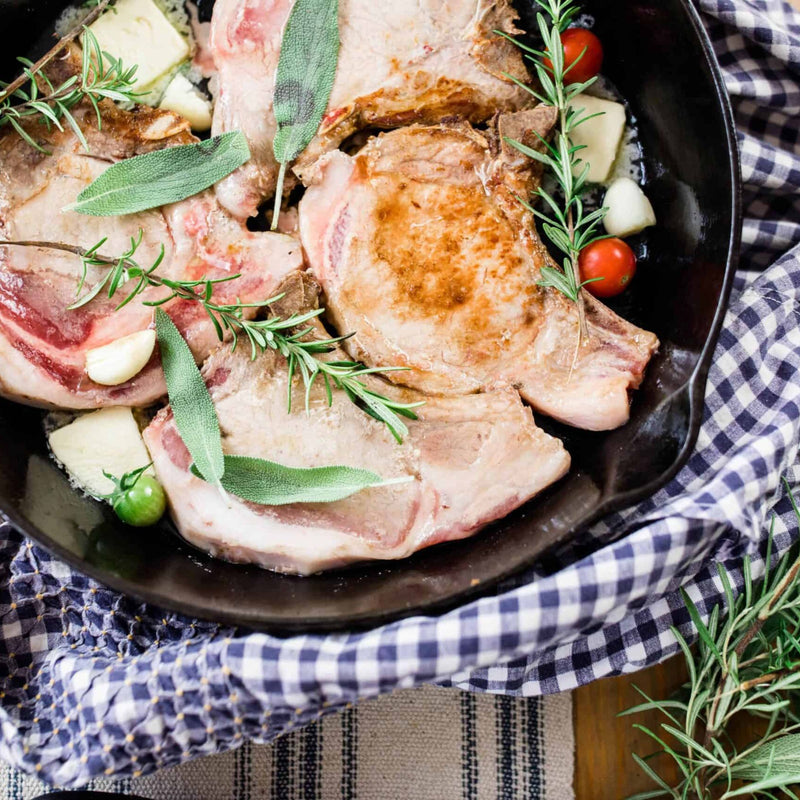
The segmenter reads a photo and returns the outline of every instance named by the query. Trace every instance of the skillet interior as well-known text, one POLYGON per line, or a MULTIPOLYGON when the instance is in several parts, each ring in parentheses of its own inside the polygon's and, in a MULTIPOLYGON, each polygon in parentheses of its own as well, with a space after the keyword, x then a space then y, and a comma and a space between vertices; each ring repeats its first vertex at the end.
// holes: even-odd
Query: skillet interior
MULTIPOLYGON (((675 474, 691 452, 699 429, 706 376, 735 269, 740 217, 736 142, 728 102, 699 19, 687 0, 586 0, 586 9, 597 16, 596 30, 606 46, 606 73, 625 95, 639 123, 647 187, 661 224, 640 241, 640 269, 629 293, 614 307, 625 317, 657 333, 663 344, 636 396, 630 425, 606 434, 579 432, 538 417, 544 429, 563 438, 574 459, 571 473, 547 493, 471 540, 430 548, 403 562, 364 566, 308 578, 289 577, 215 561, 185 544, 167 524, 140 532, 121 525, 105 506, 73 493, 64 475, 48 460, 39 411, 0 400, 0 508, 25 533, 84 572, 121 591, 166 608, 201 617, 275 631, 327 630, 358 627, 453 606, 493 588, 499 581, 535 563, 556 546, 575 541, 593 520, 653 493, 675 474)), ((0 0, 0 28, 12 43, 0 61, 0 76, 10 79, 16 72, 8 50, 21 54, 43 44, 42 29, 65 3, 61 0, 0 0)), ((531 0, 516 0, 524 15, 530 18, 531 0)))

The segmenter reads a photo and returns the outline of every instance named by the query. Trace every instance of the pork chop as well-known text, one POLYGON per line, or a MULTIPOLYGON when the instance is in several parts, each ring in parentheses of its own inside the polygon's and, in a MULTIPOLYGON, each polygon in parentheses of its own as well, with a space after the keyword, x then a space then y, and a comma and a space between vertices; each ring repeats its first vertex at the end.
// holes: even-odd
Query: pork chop
MULTIPOLYGON (((408 420, 409 434, 399 445, 384 426, 351 403, 342 391, 334 390, 333 404, 328 406, 322 386, 312 391, 310 414, 296 404, 291 414, 287 413, 288 374, 284 358, 271 351, 253 361, 244 351, 222 348, 209 358, 203 369, 221 424, 225 453, 260 457, 295 467, 342 465, 373 470, 386 479, 412 476, 411 482, 366 490, 338 502, 265 507, 231 497, 226 501, 216 489, 190 472, 191 458, 179 436, 169 408, 161 410, 144 434, 159 480, 165 488, 176 525, 185 539, 216 556, 230 561, 255 563, 272 570, 305 575, 367 559, 399 559, 436 543, 464 538, 516 508, 567 473, 571 461, 561 442, 541 431, 513 388, 504 388, 470 396, 429 399, 418 411, 418 421, 408 420)), ((380 388, 409 403, 420 398, 415 392, 386 385, 380 388)), ((303 387, 294 387, 299 398, 303 387)))
MULTIPOLYGON (((456 115, 477 122, 487 120, 497 110, 515 110, 531 98, 502 73, 509 73, 523 82, 529 77, 516 47, 493 31, 515 32, 516 15, 506 0, 395 0, 390 3, 376 3, 372 0, 339 0, 340 53, 337 72, 327 112, 317 136, 300 160, 306 165, 322 153, 335 147, 354 131, 364 127, 390 128, 416 121, 435 122, 456 115)), ((210 45, 218 72, 213 133, 240 128, 247 136, 254 159, 217 186, 218 198, 231 213, 241 217, 253 216, 260 202, 273 193, 278 172, 272 149, 276 125, 272 108, 275 76, 283 31, 293 0, 217 0, 213 11, 210 45)))
MULTIPOLYGON (((108 257, 123 254, 141 229, 144 238, 134 258, 143 266, 151 266, 163 243, 166 255, 156 274, 175 279, 219 278, 241 273, 242 278, 217 286, 213 297, 219 302, 259 302, 269 298, 284 275, 303 266, 301 250, 296 240, 279 234, 252 234, 220 208, 212 190, 162 209, 110 219, 60 211, 112 162, 155 149, 194 141, 186 121, 170 112, 141 108, 133 112, 120 111, 110 104, 103 104, 103 128, 99 132, 91 109, 75 109, 74 114, 89 142, 91 154, 87 155, 73 132, 33 126, 29 130, 52 154, 39 153, 11 130, 0 139, 0 239, 57 242, 87 248, 108 237, 99 253, 108 257)), ((119 311, 113 310, 125 295, 123 286, 112 301, 102 294, 81 309, 66 309, 74 300, 82 263, 77 256, 49 249, 0 246, 0 395, 29 404, 79 409, 110 405, 148 405, 166 392, 157 354, 140 373, 122 386, 106 387, 91 382, 85 371, 86 351, 153 325, 153 309, 141 303, 165 296, 163 288, 152 288, 119 311)), ((168 309, 200 361, 217 345, 217 335, 200 304, 189 301, 170 301, 168 309)), ((106 273, 106 268, 90 269, 84 292, 106 273)))
POLYGON ((591 430, 613 429, 628 420, 630 390, 639 386, 645 368, 658 343, 654 335, 626 322, 593 298, 585 299, 589 338, 579 349, 577 306, 554 289, 538 286, 541 267, 553 264, 536 233, 531 216, 514 197, 528 195, 536 178, 530 162, 502 143, 504 135, 536 142, 553 123, 551 110, 540 108, 503 117, 485 134, 467 125, 414 126, 379 135, 353 157, 337 151, 321 159, 300 208, 300 230, 310 267, 326 293, 326 304, 339 329, 358 333, 345 344, 351 356, 374 366, 409 366, 409 371, 394 373, 392 379, 431 395, 449 395, 482 390, 500 380, 514 385, 534 408, 568 424, 591 430))

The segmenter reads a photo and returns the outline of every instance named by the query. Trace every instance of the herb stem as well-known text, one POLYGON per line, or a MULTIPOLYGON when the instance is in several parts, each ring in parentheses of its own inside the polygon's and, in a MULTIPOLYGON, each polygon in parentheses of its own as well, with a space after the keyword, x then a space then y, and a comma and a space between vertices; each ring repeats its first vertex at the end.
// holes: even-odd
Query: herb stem
MULTIPOLYGON (((46 241, 18 240, 0 240, 0 246, 25 247, 33 247, 51 250, 57 250, 73 254, 83 258, 88 254, 88 250, 81 247, 58 242, 46 241)), ((103 259, 107 264, 115 263, 108 259, 103 259)))
MULTIPOLYGON (((578 346, 576 350, 574 362, 576 361, 580 347, 588 338, 588 327, 586 319, 584 290, 582 286, 578 259, 580 250, 573 249, 569 256, 573 282, 577 289, 575 302, 577 307, 579 327, 578 346)), ((571 243, 575 248, 575 230, 573 205, 571 203, 567 210, 567 234, 571 243)), ((561 131, 567 130, 567 114, 568 108, 563 104, 559 109, 561 131)), ((563 85, 559 84, 560 94, 563 98, 563 85)))
MULTIPOLYGON (((693 649, 677 629, 672 628, 686 660, 690 680, 683 690, 666 702, 651 700, 631 711, 657 710, 669 717, 671 724, 662 724, 663 732, 675 740, 675 745, 644 726, 638 726, 661 746, 660 752, 673 760, 683 776, 674 788, 637 756, 636 760, 658 785, 660 791, 640 794, 636 797, 668 795, 677 798, 705 800, 743 796, 775 800, 782 788, 790 798, 796 796, 788 788, 800 779, 800 715, 797 704, 800 676, 800 561, 787 552, 774 569, 769 569, 773 535, 770 531, 765 561, 767 565, 760 588, 756 589, 749 558, 744 559, 744 588, 737 598, 724 568, 718 568, 727 600, 724 606, 716 606, 705 623, 691 599, 683 592, 683 598, 700 640, 693 649), (741 749, 730 728, 737 718, 747 716, 767 722, 755 739, 741 749)), ((800 512, 785 481, 797 519, 800 525, 800 512)))
POLYGON ((138 238, 132 239, 130 249, 116 259, 98 254, 106 239, 87 249, 79 246, 58 242, 17 240, 0 240, 0 246, 35 247, 55 250, 77 255, 82 261, 83 271, 78 288, 79 295, 84 285, 89 267, 108 267, 109 271, 98 283, 71 305, 69 309, 76 309, 90 302, 108 285, 108 298, 113 297, 118 288, 132 280, 136 283, 117 307, 122 308, 149 287, 165 287, 170 293, 158 300, 144 301, 144 305, 159 307, 174 299, 200 303, 214 326, 219 339, 223 340, 226 331, 232 336, 232 350, 236 347, 239 334, 246 336, 251 346, 251 359, 268 349, 279 352, 287 359, 289 374, 289 411, 291 407, 292 378, 299 371, 305 387, 306 410, 310 405, 310 392, 316 380, 321 376, 325 387, 328 404, 332 403, 331 384, 341 390, 370 416, 384 423, 398 442, 409 432, 401 417, 416 419, 415 411, 423 402, 406 403, 395 400, 370 388, 364 380, 369 375, 398 371, 403 368, 369 368, 358 362, 333 360, 328 361, 320 357, 333 351, 347 336, 323 339, 307 338, 314 329, 307 324, 324 313, 324 309, 317 309, 285 318, 274 316, 264 319, 247 319, 244 310, 266 307, 280 298, 274 297, 259 303, 220 304, 211 300, 215 286, 242 277, 237 274, 218 279, 207 279, 184 281, 163 278, 154 272, 164 258, 164 247, 150 267, 144 268, 133 258, 144 236, 140 230, 138 238))
POLYGON ((605 207, 587 213, 583 204, 589 166, 577 155, 582 148, 574 146, 570 137, 573 130, 589 118, 582 110, 573 108, 575 99, 595 82, 596 78, 580 83, 570 83, 569 72, 585 53, 568 66, 565 62, 561 33, 571 22, 578 10, 576 0, 536 0, 540 8, 536 17, 542 44, 542 50, 532 48, 499 31, 522 50, 525 58, 533 63, 541 91, 519 84, 541 103, 557 109, 558 125, 551 143, 540 137, 540 148, 533 148, 512 139, 505 140, 525 155, 543 164, 552 173, 561 195, 558 199, 539 186, 533 194, 544 202, 544 210, 536 209, 520 198, 523 205, 540 223, 543 233, 565 258, 559 266, 542 266, 539 285, 557 290, 576 304, 578 319, 578 338, 572 367, 576 363, 581 346, 589 337, 584 290, 586 282, 581 280, 579 262, 580 252, 599 238, 598 229, 606 213, 605 207))
MULTIPOLYGON (((54 46, 29 68, 32 73, 37 74, 83 31, 84 27, 91 25, 103 12, 112 0, 101 0, 98 4, 77 24, 58 40, 54 46)), ((29 80, 28 72, 24 72, 0 91, 0 101, 8 98, 25 85, 29 80)))
MULTIPOLYGON (((40 67, 24 58, 17 59, 23 64, 23 75, 10 84, 0 83, 0 126, 10 125, 28 145, 43 153, 48 152, 23 125, 25 119, 36 119, 49 130, 54 127, 63 132, 66 122, 87 152, 89 147, 86 137, 72 111, 74 107, 85 101, 92 106, 99 129, 102 124, 100 102, 106 100, 133 103, 138 96, 133 89, 137 67, 125 68, 121 61, 104 54, 95 36, 88 27, 82 26, 84 40, 79 74, 73 74, 57 86, 40 67)), ((37 63, 47 63, 47 59, 54 57, 52 52, 37 63)), ((77 35, 77 28, 69 35, 77 35)))
POLYGON ((281 162, 277 181, 272 219, 270 229, 275 232, 278 227, 278 223, 281 209, 283 190, 285 179, 285 175, 287 167, 287 162, 281 162))
MULTIPOLYGON (((752 641, 760 632, 778 602, 795 581, 800 571, 800 558, 793 564, 775 588, 754 621, 744 633, 734 650, 738 662, 752 641)), ((721 673, 709 714, 704 739, 704 746, 708 747, 716 735, 718 728, 716 713, 730 675, 730 669, 726 666, 721 673)), ((767 673, 739 683, 735 690, 742 693, 763 684, 767 684, 798 670, 781 670, 767 673)), ((731 624, 725 639, 725 650, 727 648, 734 626, 731 624)), ((737 666, 741 669, 747 664, 755 663, 760 659, 754 658, 737 666)))

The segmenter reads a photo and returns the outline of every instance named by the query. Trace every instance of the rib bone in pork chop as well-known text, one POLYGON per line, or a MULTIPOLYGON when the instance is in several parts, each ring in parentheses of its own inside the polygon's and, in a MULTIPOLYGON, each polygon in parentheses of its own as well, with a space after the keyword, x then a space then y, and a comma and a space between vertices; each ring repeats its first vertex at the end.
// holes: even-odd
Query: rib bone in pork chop
MULTIPOLYGON (((528 77, 517 49, 493 31, 515 32, 516 15, 506 0, 339 0, 340 53, 337 72, 327 112, 318 135, 302 158, 303 163, 334 147, 354 131, 367 126, 389 128, 416 121, 437 122, 454 114, 476 122, 488 119, 497 110, 515 110, 529 100, 529 95, 502 74, 506 72, 523 81, 528 77)), ((210 44, 218 74, 213 133, 239 129, 247 136, 254 159, 216 187, 223 206, 238 216, 253 216, 260 201, 272 194, 278 172, 272 149, 276 125, 272 108, 275 76, 283 31, 293 0, 217 0, 213 13, 210 44)))
POLYGON ((541 267, 552 263, 537 235, 531 217, 514 197, 528 195, 534 179, 529 162, 499 143, 504 136, 538 142, 534 132, 545 134, 553 121, 550 110, 541 108, 501 117, 486 135, 466 125, 403 128, 373 138, 354 158, 337 151, 319 160, 316 175, 300 206, 301 236, 312 271, 327 294, 326 304, 340 330, 358 332, 345 345, 352 356, 374 366, 407 366, 411 370, 391 374, 392 379, 427 393, 449 395, 481 390, 501 380, 513 384, 534 408, 566 423, 592 430, 614 429, 629 417, 629 390, 637 387, 658 343, 655 336, 624 321, 598 301, 586 297, 589 338, 577 351, 578 321, 576 305, 555 290, 538 286, 541 267))
MULTIPOLYGON (((312 392, 310 414, 300 407, 287 414, 287 362, 272 350, 252 361, 242 348, 233 353, 226 346, 210 357, 203 369, 220 421, 226 453, 260 457, 298 468, 337 464, 373 470, 386 479, 414 476, 411 482, 365 490, 344 500, 325 504, 300 504, 270 507, 260 506, 231 497, 227 502, 214 487, 191 474, 191 459, 178 434, 169 407, 160 412, 144 434, 159 479, 166 490, 175 522, 184 538, 216 556, 236 562, 251 562, 282 572, 308 574, 366 559, 400 559, 432 544, 464 538, 491 521, 502 517, 567 473, 570 459, 560 442, 539 430, 514 389, 507 388, 469 396, 430 399, 418 411, 419 421, 408 420, 409 435, 398 445, 386 427, 352 404, 342 392, 334 389, 333 406, 328 406, 322 386, 312 392)), ((420 398, 416 393, 387 385, 380 391, 390 391, 409 403, 420 398)), ((302 386, 295 386, 296 396, 302 396, 302 386)))
MULTIPOLYGON (((184 120, 171 113, 148 109, 126 112, 104 104, 102 131, 98 131, 92 109, 73 112, 88 139, 92 154, 88 156, 72 131, 29 129, 52 154, 39 153, 11 130, 0 141, 0 239, 60 242, 88 249, 107 236, 99 254, 116 257, 130 248, 130 239, 143 230, 143 241, 134 258, 145 268, 154 262, 162 243, 167 253, 156 274, 175 279, 219 278, 242 272, 242 278, 218 286, 213 297, 219 302, 260 302, 270 297, 285 274, 302 266, 301 248, 295 240, 278 234, 252 234, 220 208, 212 190, 162 209, 114 218, 101 218, 60 211, 91 181, 115 161, 155 149, 194 141, 184 120)), ((153 310, 136 300, 118 311, 113 310, 125 295, 125 287, 110 301, 104 293, 79 310, 66 309, 74 300, 82 263, 77 256, 49 249, 0 246, 0 394, 30 404, 78 409, 110 405, 145 405, 165 394, 162 370, 155 355, 145 369, 125 384, 109 388, 93 383, 85 373, 86 351, 153 325, 153 310)), ((217 336, 201 305, 190 301, 172 301, 167 308, 200 361, 217 345, 217 336)), ((106 268, 90 269, 84 292, 105 274, 106 268)), ((150 288, 140 299, 150 300, 163 296, 164 289, 150 288)))

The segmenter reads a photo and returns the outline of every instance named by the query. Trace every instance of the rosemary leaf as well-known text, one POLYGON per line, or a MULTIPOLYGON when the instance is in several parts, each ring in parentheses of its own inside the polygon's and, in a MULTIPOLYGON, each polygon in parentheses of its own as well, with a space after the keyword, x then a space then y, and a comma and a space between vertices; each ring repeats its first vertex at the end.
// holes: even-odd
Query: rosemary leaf
POLYGON ((214 286, 241 278, 236 274, 214 279, 178 280, 164 278, 155 273, 165 254, 163 244, 158 255, 150 266, 143 266, 134 258, 144 236, 141 230, 126 252, 112 259, 98 253, 107 239, 102 239, 89 249, 60 242, 0 240, 0 247, 35 247, 71 253, 82 260, 82 272, 77 289, 78 299, 67 308, 72 310, 84 306, 105 290, 109 299, 124 286, 124 297, 117 307, 121 308, 140 296, 149 287, 166 287, 170 293, 154 300, 141 300, 144 306, 158 307, 175 299, 201 303, 221 342, 229 334, 232 351, 236 348, 239 336, 245 336, 250 345, 251 359, 267 350, 279 351, 287 360, 290 379, 288 383, 288 411, 292 408, 292 378, 299 373, 305 388, 306 403, 317 377, 322 376, 329 406, 333 403, 332 387, 337 387, 367 414, 384 423, 398 442, 409 432, 402 418, 417 419, 414 409, 424 404, 399 402, 368 387, 363 378, 370 375, 402 370, 396 367, 368 368, 358 362, 325 360, 319 357, 332 352, 348 335, 323 339, 308 338, 314 329, 306 324, 321 315, 325 309, 316 309, 286 318, 248 319, 242 313, 244 308, 264 308, 277 301, 280 297, 269 298, 260 303, 216 303, 213 297, 214 286), (103 268, 109 271, 85 294, 81 295, 90 268, 103 268))
POLYGON ((563 209, 557 208, 554 199, 539 188, 537 195, 545 200, 555 212, 555 218, 535 212, 528 204, 522 204, 541 221, 543 232, 567 258, 560 278, 555 276, 556 268, 544 267, 539 285, 554 288, 577 305, 579 325, 579 344, 588 336, 582 289, 586 282, 581 282, 578 261, 581 249, 601 237, 596 235, 597 228, 606 212, 603 208, 583 218, 581 196, 585 188, 588 164, 576 178, 572 174, 580 165, 579 151, 584 148, 573 145, 570 136, 575 127, 590 118, 572 108, 571 101, 595 82, 596 78, 580 83, 570 81, 571 66, 565 66, 561 34, 579 11, 580 5, 572 0, 535 0, 538 7, 536 21, 542 43, 542 48, 532 48, 506 36, 523 51, 523 57, 532 63, 540 86, 540 91, 524 87, 541 102, 558 110, 559 122, 551 144, 543 141, 544 153, 515 140, 505 139, 509 144, 530 158, 545 165, 553 175, 563 197, 563 209))
POLYGON ((156 328, 170 403, 177 429, 193 460, 197 470, 203 479, 220 487, 225 468, 222 449, 219 421, 208 390, 188 346, 169 316, 159 308, 156 312, 156 328))
POLYGON ((284 31, 276 77, 274 100, 274 112, 278 127, 273 143, 273 149, 276 160, 281 165, 276 192, 272 229, 276 229, 280 211, 285 173, 288 164, 302 153, 317 132, 327 107, 337 68, 340 42, 338 24, 338 0, 295 0, 284 31))
POLYGON ((222 485, 225 490, 238 497, 261 505, 276 506, 297 503, 326 503, 341 500, 367 488, 398 484, 414 480, 411 476, 389 480, 382 479, 380 475, 367 470, 341 466, 329 466, 310 468, 295 468, 258 458, 227 455, 224 460, 225 466, 222 485))
POLYGON ((79 194, 77 201, 62 210, 95 216, 114 216, 134 213, 180 201, 197 194, 213 185, 250 159, 250 152, 244 135, 239 131, 232 131, 201 142, 158 150, 118 162, 104 172, 79 194))
MULTIPOLYGON (((133 103, 138 95, 132 90, 137 66, 125 68, 120 60, 114 59, 101 51, 95 36, 84 26, 84 44, 80 76, 72 76, 56 87, 44 72, 45 67, 82 29, 77 27, 59 41, 57 45, 35 64, 24 58, 18 59, 23 66, 22 75, 10 83, 0 82, 0 126, 9 125, 33 148, 44 153, 48 152, 22 125, 22 121, 33 119, 63 131, 65 123, 73 130, 84 149, 89 150, 86 138, 71 110, 85 100, 94 107, 99 129, 101 122, 99 102, 104 99, 133 103)), ((93 11, 86 19, 87 23, 94 15, 93 11)))
MULTIPOLYGON (((719 570, 725 601, 711 612, 707 625, 686 594, 683 599, 700 640, 693 649, 676 629, 673 630, 688 667, 689 680, 674 700, 661 701, 649 698, 627 713, 660 712, 668 716, 672 724, 661 724, 657 732, 642 725, 635 726, 661 746, 660 756, 673 760, 683 778, 671 788, 650 762, 634 757, 638 765, 658 787, 652 794, 684 799, 706 800, 745 797, 757 798, 796 797, 790 787, 800 781, 800 716, 797 711, 797 693, 800 688, 800 592, 797 581, 800 570, 800 561, 791 550, 774 569, 767 569, 760 588, 756 588, 749 558, 744 560, 744 590, 737 596, 726 572, 719 570), (760 729, 759 738, 742 747, 738 737, 730 734, 742 717, 760 718, 768 723, 760 729)), ((771 528, 767 549, 767 563, 772 552, 771 528)), ((794 508, 800 525, 800 509, 794 508)))

